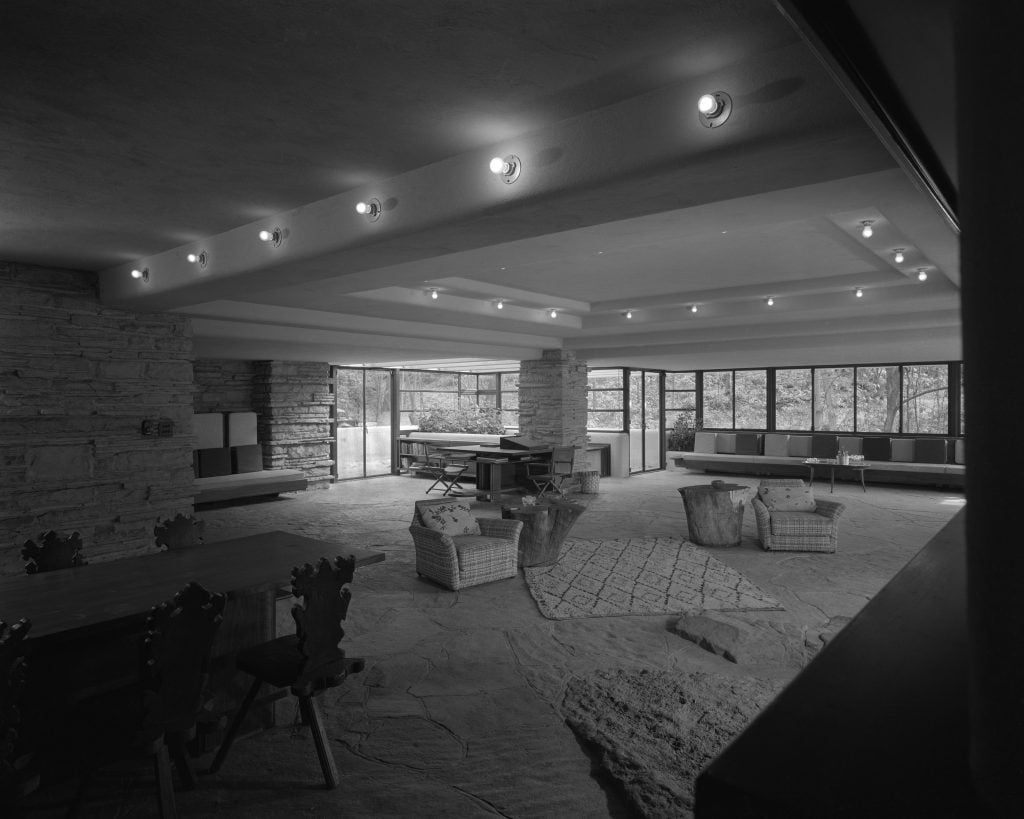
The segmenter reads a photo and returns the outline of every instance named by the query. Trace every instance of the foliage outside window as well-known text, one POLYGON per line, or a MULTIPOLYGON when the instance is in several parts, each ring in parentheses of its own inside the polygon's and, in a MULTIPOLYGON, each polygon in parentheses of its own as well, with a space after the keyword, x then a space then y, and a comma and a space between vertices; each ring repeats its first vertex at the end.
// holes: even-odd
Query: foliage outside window
POLYGON ((426 432, 482 433, 502 434, 505 430, 500 418, 500 412, 496 409, 484 408, 473 405, 456 409, 440 407, 427 408, 419 413, 419 431, 426 432))
POLYGON ((400 422, 402 427, 419 426, 424 412, 438 410, 462 410, 471 415, 478 406, 496 411, 501 404, 501 420, 505 426, 518 427, 518 373, 468 373, 406 370, 400 372, 400 422), (499 387, 506 382, 505 376, 514 376, 515 391, 509 394, 507 402, 499 387))
POLYGON ((737 370, 735 374, 734 382, 735 402, 735 429, 764 429, 767 425, 767 370, 737 370))
POLYGON ((904 402, 903 432, 921 434, 947 434, 949 421, 948 392, 949 373, 947 364, 940 365, 917 365, 903 366, 904 402))
POLYGON ((708 371, 704 373, 702 415, 705 426, 711 428, 733 428, 733 371, 728 371, 708 371))
POLYGON ((776 430, 810 430, 812 421, 812 406, 811 401, 812 385, 810 369, 781 369, 776 371, 776 430))
POLYGON ((856 367, 856 388, 857 406, 856 429, 861 432, 871 432, 894 433, 899 431, 901 427, 899 366, 856 367))
POLYGON ((702 420, 697 417, 696 392, 697 374, 693 372, 666 372, 665 377, 665 406, 666 450, 692 451, 695 432, 702 428, 702 420))
POLYGON ((610 369, 608 370, 593 370, 588 373, 588 416, 587 429, 592 430, 607 430, 622 431, 624 427, 624 383, 622 370, 610 369))
POLYGON ((840 368, 814 368, 814 425, 812 429, 834 431, 854 431, 854 405, 853 368, 844 367, 840 368))

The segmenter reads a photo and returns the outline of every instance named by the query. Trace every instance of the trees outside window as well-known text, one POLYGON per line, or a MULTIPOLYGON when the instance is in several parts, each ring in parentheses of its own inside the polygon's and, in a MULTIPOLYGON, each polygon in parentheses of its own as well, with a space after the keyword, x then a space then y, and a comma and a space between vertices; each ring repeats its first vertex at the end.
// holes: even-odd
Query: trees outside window
POLYGON ((765 429, 767 425, 767 370, 740 370, 735 372, 734 386, 735 390, 735 428, 740 429, 765 429))
POLYGON ((722 428, 729 429, 733 428, 733 371, 708 371, 704 373, 702 415, 705 428, 722 428))
POLYGON ((898 433, 901 428, 901 416, 899 366, 856 367, 856 386, 857 408, 856 429, 860 432, 898 433))
POLYGON ((776 430, 810 430, 812 422, 812 382, 810 369, 781 369, 776 371, 776 430))
POLYGON ((854 392, 853 367, 841 368, 814 368, 814 430, 829 431, 854 431, 854 392))
POLYGON ((949 365, 903 365, 904 398, 903 402, 904 416, 903 431, 907 433, 930 434, 947 434, 949 421, 948 395, 949 365))

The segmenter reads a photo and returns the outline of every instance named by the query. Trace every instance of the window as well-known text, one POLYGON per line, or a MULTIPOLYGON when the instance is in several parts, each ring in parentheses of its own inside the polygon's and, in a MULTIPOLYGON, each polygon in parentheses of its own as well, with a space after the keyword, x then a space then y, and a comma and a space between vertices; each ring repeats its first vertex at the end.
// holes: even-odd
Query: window
POLYGON ((503 424, 512 427, 518 427, 518 373, 468 373, 408 370, 400 372, 400 419, 402 427, 417 426, 419 413, 428 408, 450 409, 475 407, 492 408, 501 407, 503 424))
POLYGON ((733 425, 733 371, 710 371, 704 373, 703 388, 703 402, 702 415, 705 428, 724 428, 731 429, 733 425))
POLYGON ((948 391, 949 369, 945 363, 938 365, 903 365, 903 431, 907 433, 930 434, 947 434, 949 422, 948 391))
POLYGON ((898 433, 901 428, 899 366, 856 367, 856 395, 857 405, 856 428, 857 432, 873 432, 898 433))
POLYGON ((814 368, 814 430, 841 431, 854 431, 854 412, 853 368, 814 368))
POLYGON ((734 379, 735 405, 735 428, 740 429, 765 429, 767 425, 767 370, 741 370, 735 372, 734 379))
POLYGON ((788 369, 776 371, 776 430, 810 430, 812 421, 812 407, 811 403, 812 385, 810 369, 788 369))
POLYGON ((594 370, 588 373, 588 417, 587 426, 588 430, 604 430, 623 431, 625 422, 624 405, 624 388, 623 371, 616 369, 594 370))
POLYGON ((500 402, 502 423, 507 427, 519 428, 519 372, 499 373, 499 382, 500 402))
MULTIPOLYGON (((681 434, 684 427, 693 429, 697 419, 696 394, 696 385, 697 381, 695 372, 665 372, 665 427, 671 439, 673 430, 681 434)), ((672 446, 668 448, 681 448, 678 446, 672 446)))

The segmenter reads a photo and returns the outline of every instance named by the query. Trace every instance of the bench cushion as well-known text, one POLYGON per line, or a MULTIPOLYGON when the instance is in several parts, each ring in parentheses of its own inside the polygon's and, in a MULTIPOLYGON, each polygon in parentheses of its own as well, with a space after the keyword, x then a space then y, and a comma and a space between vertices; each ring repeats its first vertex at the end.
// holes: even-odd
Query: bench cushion
POLYGON ((960 438, 955 440, 954 445, 954 463, 959 464, 965 464, 965 444, 964 439, 960 438))
POLYGON ((761 444, 762 438, 761 434, 755 433, 736 433, 735 438, 735 454, 757 455, 761 454, 761 444))
POLYGON ((695 432, 694 449, 694 453, 712 454, 716 451, 715 448, 717 437, 716 433, 701 431, 695 432))
POLYGON ((851 455, 863 455, 863 438, 856 436, 839 436, 838 441, 838 449, 844 450, 851 455))
POLYGON ((786 434, 772 433, 768 433, 764 435, 764 456, 785 457, 789 455, 788 449, 790 436, 786 434))
POLYGON ((891 441, 892 451, 891 458, 894 461, 911 462, 915 461, 914 454, 914 439, 894 438, 891 441))
POLYGON ((828 433, 824 434, 816 434, 812 435, 811 453, 812 457, 821 458, 835 458, 838 450, 838 440, 835 434, 828 433))
POLYGON ((891 440, 887 437, 879 437, 871 436, 862 439, 862 453, 866 461, 891 461, 892 455, 891 440))
POLYGON ((921 463, 946 463, 948 459, 947 452, 947 444, 945 439, 918 438, 914 440, 914 461, 921 463))
POLYGON ((232 469, 233 473, 244 473, 261 471, 263 469, 262 458, 262 447, 258 444, 238 446, 231 447, 232 469))
POLYGON ((196 464, 197 469, 196 476, 201 478, 228 475, 232 473, 231 449, 224 447, 195 450, 196 464))
POLYGON ((734 454, 736 451, 736 433, 717 433, 716 440, 716 452, 726 454, 734 454))
POLYGON ((807 435, 789 435, 789 455, 792 457, 799 457, 806 458, 811 457, 811 436, 807 435))

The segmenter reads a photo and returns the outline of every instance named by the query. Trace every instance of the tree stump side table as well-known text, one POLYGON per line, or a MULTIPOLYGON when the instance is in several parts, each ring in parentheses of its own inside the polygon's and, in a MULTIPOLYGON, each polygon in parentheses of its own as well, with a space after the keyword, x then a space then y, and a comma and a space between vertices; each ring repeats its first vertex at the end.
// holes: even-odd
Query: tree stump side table
POLYGON ((518 563, 519 567, 549 565, 557 562, 564 539, 585 507, 575 503, 559 501, 551 501, 546 503, 502 508, 502 518, 523 521, 523 526, 518 545, 518 563))
POLYGON ((712 547, 739 546, 741 541, 744 504, 750 497, 750 487, 714 480, 710 485, 701 485, 679 488, 686 515, 690 541, 698 545, 712 547))

